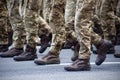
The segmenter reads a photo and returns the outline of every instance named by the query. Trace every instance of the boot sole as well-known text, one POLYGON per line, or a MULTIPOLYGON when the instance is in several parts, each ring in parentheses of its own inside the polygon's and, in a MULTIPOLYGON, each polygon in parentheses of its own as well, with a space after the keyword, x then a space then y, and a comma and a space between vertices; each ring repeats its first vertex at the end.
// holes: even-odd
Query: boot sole
POLYGON ((41 61, 34 61, 34 63, 38 65, 42 65, 53 64, 60 64, 60 61, 54 60, 52 61, 47 62, 41 61))
POLYGON ((16 61, 31 61, 37 58, 38 57, 34 57, 34 58, 27 59, 21 58, 22 59, 12 58, 16 61))
POLYGON ((0 57, 5 58, 12 58, 12 57, 20 55, 21 54, 18 54, 14 55, 0 55, 0 57))
POLYGON ((63 68, 67 71, 90 71, 92 69, 90 67, 86 68, 80 68, 82 69, 77 68, 79 69, 71 68, 65 67, 63 68))

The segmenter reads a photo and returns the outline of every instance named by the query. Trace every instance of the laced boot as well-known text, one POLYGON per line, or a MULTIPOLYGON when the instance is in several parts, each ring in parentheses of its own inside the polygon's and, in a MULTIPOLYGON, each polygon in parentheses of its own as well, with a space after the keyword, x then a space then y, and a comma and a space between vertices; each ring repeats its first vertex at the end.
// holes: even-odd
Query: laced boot
POLYGON ((25 52, 24 52, 21 54, 17 56, 14 56, 13 60, 14 59, 16 61, 25 61, 34 60, 36 57, 37 59, 36 48, 33 48, 28 45, 27 44, 26 48, 25 52))
POLYGON ((11 49, 7 51, 0 54, 0 57, 13 57, 19 55, 23 52, 23 48, 11 48, 11 49))
POLYGON ((67 71, 89 71, 91 69, 89 59, 78 59, 76 60, 70 65, 66 67, 63 68, 67 71))
POLYGON ((48 46, 50 41, 51 41, 52 37, 52 33, 50 33, 49 36, 44 35, 40 36, 41 40, 41 47, 39 51, 41 53, 42 53, 46 50, 48 46))
POLYGON ((96 46, 97 50, 97 54, 98 54, 96 61, 95 60, 96 65, 101 65, 104 61, 106 58, 107 51, 112 47, 112 45, 111 41, 103 40, 101 40, 99 44, 99 45, 96 46))
POLYGON ((35 63, 38 65, 42 65, 51 64, 60 64, 60 59, 58 53, 57 54, 49 51, 47 55, 46 55, 41 59, 35 59, 34 62, 35 63))

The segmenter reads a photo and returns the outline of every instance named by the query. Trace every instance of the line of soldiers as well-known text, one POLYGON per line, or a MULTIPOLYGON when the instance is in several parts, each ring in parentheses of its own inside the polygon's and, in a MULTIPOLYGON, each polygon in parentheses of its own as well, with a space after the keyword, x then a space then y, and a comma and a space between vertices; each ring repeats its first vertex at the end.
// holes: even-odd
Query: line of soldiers
MULTIPOLYGON (((59 57, 61 49, 68 47, 74 46, 74 53, 72 58, 70 59, 74 62, 70 65, 65 67, 64 69, 68 71, 74 71, 89 70, 91 69, 90 65, 91 45, 95 45, 97 51, 95 51, 97 54, 96 62, 95 60, 96 65, 100 65, 105 61, 107 52, 115 52, 114 48, 116 43, 116 39, 117 39, 118 43, 120 42, 120 27, 119 29, 120 23, 120 0, 1 0, 0 3, 0 30, 0 50, 1 52, 0 57, 12 57, 16 61, 23 61, 34 60, 34 63, 38 65, 57 64, 61 63, 60 62, 60 57, 59 57), (41 47, 39 51, 41 53, 43 53, 46 49, 51 40, 51 43, 50 48, 48 52, 45 56, 41 58, 37 58, 36 49, 37 44, 39 41, 39 37, 41 40, 41 47), (8 32, 12 32, 8 28, 12 25, 12 29, 13 33, 12 40, 8 40, 12 36, 8 32), (12 47, 13 48, 9 49, 8 48, 12 43, 12 47), (24 43, 26 43, 25 50, 24 47, 24 43), (116 38, 116 33, 118 37, 116 38), (10 35, 10 36, 8 39, 8 35, 10 35)), ((120 57, 120 54, 115 54, 116 57, 120 57)))

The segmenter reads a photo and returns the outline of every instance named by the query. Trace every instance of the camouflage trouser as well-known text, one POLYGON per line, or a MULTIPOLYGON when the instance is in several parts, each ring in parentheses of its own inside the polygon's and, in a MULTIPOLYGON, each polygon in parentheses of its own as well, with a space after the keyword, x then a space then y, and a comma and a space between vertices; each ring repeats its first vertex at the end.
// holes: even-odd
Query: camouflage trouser
POLYGON ((65 27, 64 23, 65 25, 64 19, 64 15, 65 1, 67 0, 52 0, 52 7, 50 15, 50 23, 49 21, 50 26, 52 29, 52 35, 53 33, 52 41, 50 49, 51 52, 59 53, 63 44, 65 41, 65 27))
POLYGON ((40 13, 41 4, 42 0, 18 0, 20 1, 16 0, 11 0, 11 2, 9 2, 8 6, 10 14, 10 20, 13 28, 14 34, 13 32, 13 37, 14 43, 13 41, 13 46, 18 48, 22 48, 25 41, 26 40, 28 45, 35 48, 37 43, 38 33, 38 28, 42 29, 47 30, 46 32, 43 33, 48 35, 48 33, 47 32, 51 33, 50 32, 50 29, 46 27, 48 27, 48 26, 46 22, 41 18, 39 13, 40 13), (26 34, 26 38, 25 40, 25 36, 26 34))
POLYGON ((8 21, 8 13, 6 0, 0 0, 0 45, 7 45, 8 43, 8 27, 10 27, 8 23, 9 19, 8 21))
MULTIPOLYGON (((75 31, 74 27, 75 29, 74 25, 75 17, 76 5, 77 1, 75 0, 68 0, 66 1, 65 14, 65 25, 66 35, 66 39, 72 43, 73 42, 77 40, 75 32, 75 31)), ((74 56, 78 56, 79 53, 76 51, 74 51, 74 56)), ((82 0, 81 0, 81 4, 82 2, 82 0)))
POLYGON ((39 34, 44 34, 49 35, 50 32, 51 34, 51 27, 48 25, 49 21, 49 17, 52 5, 51 7, 51 0, 42 0, 42 14, 43 18, 44 19, 40 18, 41 22, 39 24, 39 31, 40 29, 39 34))
POLYGON ((109 13, 110 14, 113 14, 114 16, 114 10, 115 4, 114 6, 115 0, 103 0, 102 3, 101 7, 100 16, 102 27, 103 32, 104 36, 105 39, 110 40, 114 37, 111 36, 116 36, 116 32, 115 23, 115 19, 110 17, 109 13))
POLYGON ((25 34, 24 27, 23 18, 20 16, 19 11, 19 0, 7 0, 7 6, 9 11, 10 21, 10 22, 12 26, 13 32, 13 42, 12 46, 18 48, 23 48, 25 40, 25 34))
POLYGON ((73 42, 76 38, 74 26, 75 14, 76 6, 76 2, 78 1, 74 0, 67 0, 66 4, 65 13, 65 25, 66 29, 65 27, 66 31, 66 39, 70 41, 71 42, 73 42))
POLYGON ((24 18, 24 23, 25 27, 26 35, 27 44, 32 47, 35 48, 37 43, 37 39, 35 38, 38 38, 38 32, 40 17, 40 9, 42 1, 43 0, 27 0, 26 6, 27 5, 25 8, 25 14, 23 14, 24 18))
POLYGON ((120 44, 120 0, 118 0, 116 8, 116 12, 115 10, 116 14, 116 15, 119 19, 119 21, 116 21, 116 35, 117 33, 116 37, 117 35, 116 40, 117 38, 116 44, 120 44))
POLYGON ((31 46, 32 47, 36 47, 36 43, 37 43, 36 39, 38 36, 38 32, 40 29, 40 35, 43 34, 49 35, 49 34, 51 31, 50 27, 48 25, 44 19, 38 14, 40 14, 40 10, 42 2, 42 0, 28 0, 27 7, 26 8, 25 19, 24 17, 25 23, 25 27, 27 42, 27 44, 31 46))
POLYGON ((43 17, 49 24, 49 18, 51 10, 52 4, 52 0, 43 0, 43 10, 42 15, 43 13, 43 17))
POLYGON ((94 33, 92 28, 94 25, 93 20, 92 22, 92 18, 94 14, 94 9, 96 2, 96 0, 83 0, 82 7, 80 3, 81 0, 77 0, 76 8, 75 21, 75 29, 77 37, 78 40, 80 45, 79 56, 80 59, 88 59, 90 58, 91 48, 91 43, 93 43, 95 45, 99 44, 100 40, 101 42, 101 37, 94 33))
MULTIPOLYGON (((115 10, 116 14, 115 12, 116 15, 119 19, 120 20, 120 0, 118 0, 116 8, 116 12, 115 10)), ((117 21, 116 22, 117 27, 116 25, 117 30, 116 28, 117 32, 118 33, 120 34, 120 21, 117 21)))
POLYGON ((39 19, 40 19, 39 24, 39 35, 44 35, 49 36, 49 35, 51 32, 51 28, 45 20, 45 18, 44 20, 41 16, 39 19))

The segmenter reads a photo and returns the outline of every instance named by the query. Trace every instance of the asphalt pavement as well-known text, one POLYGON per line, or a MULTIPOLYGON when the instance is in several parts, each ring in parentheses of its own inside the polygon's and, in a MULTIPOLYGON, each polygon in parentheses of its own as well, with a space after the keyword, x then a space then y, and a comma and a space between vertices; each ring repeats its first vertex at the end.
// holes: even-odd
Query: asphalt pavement
MULTIPOLYGON (((63 49, 60 54, 61 64, 46 65, 42 65, 42 66, 34 64, 34 62, 32 61, 28 61, 16 62, 11 58, 0 58, 0 80, 120 80, 120 58, 116 58, 112 55, 114 54, 108 54, 106 59, 104 63, 102 65, 98 66, 94 64, 97 55, 93 54, 91 54, 91 61, 90 59, 91 67, 91 71, 85 71, 69 72, 64 70, 64 67, 72 63, 71 58, 72 54, 73 56, 73 51, 69 49, 63 49)), ((37 51, 38 58, 43 56, 48 52, 49 48, 42 54, 41 54, 37 51)), ((117 46, 116 48, 116 52, 120 52, 120 46, 117 46)), ((37 50, 39 50, 40 46, 39 47, 38 45, 37 50)))

